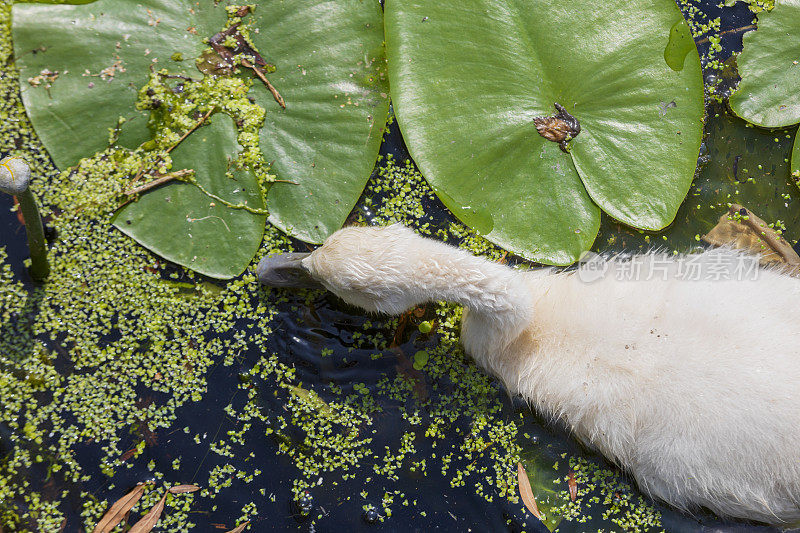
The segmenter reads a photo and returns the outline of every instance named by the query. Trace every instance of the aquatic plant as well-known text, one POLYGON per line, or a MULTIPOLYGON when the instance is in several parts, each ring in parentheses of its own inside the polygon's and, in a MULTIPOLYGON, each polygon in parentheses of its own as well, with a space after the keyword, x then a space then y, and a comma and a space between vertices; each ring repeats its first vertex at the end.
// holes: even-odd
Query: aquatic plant
MULTIPOLYGON (((773 10, 758 13, 758 30, 746 34, 743 39, 743 51, 736 59, 742 80, 730 98, 731 109, 738 115, 755 125, 767 128, 778 128, 790 126, 800 122, 800 42, 790 37, 800 33, 800 0, 776 0, 773 10)), ((800 182, 800 137, 795 137, 790 170, 796 182, 800 182)))
MULTIPOLYGON (((424 484, 442 482, 451 503, 469 501, 483 515, 507 513, 507 519, 529 530, 539 527, 516 500, 516 460, 522 459, 532 476, 531 453, 545 452, 540 466, 554 474, 547 487, 558 492, 554 515, 565 514, 563 529, 640 531, 660 528, 658 511, 635 492, 619 473, 589 460, 584 474, 579 452, 565 438, 553 443, 524 406, 511 415, 501 406, 506 394, 468 360, 458 346, 459 309, 438 306, 408 320, 407 334, 425 321, 432 324, 432 338, 409 344, 408 356, 423 347, 431 356, 420 374, 388 348, 398 323, 348 316, 341 333, 353 335, 353 346, 342 346, 337 338, 322 341, 315 365, 368 366, 376 382, 354 383, 306 378, 296 358, 274 353, 274 340, 286 336, 276 317, 299 322, 321 310, 319 298, 287 300, 285 295, 252 290, 253 272, 222 285, 167 264, 110 227, 113 210, 148 157, 116 149, 105 150, 63 173, 54 168, 25 115, 17 93, 18 61, 11 61, 9 26, 10 1, 0 3, 1 108, 0 150, 29 159, 35 175, 34 189, 59 236, 50 258, 56 274, 43 292, 31 292, 12 274, 16 259, 0 250, 0 328, 13 328, 15 335, 0 339, 0 426, 5 455, 0 463, 0 522, 23 530, 58 531, 68 517, 67 530, 79 525, 91 530, 109 506, 138 481, 154 478, 162 487, 195 478, 203 489, 181 501, 168 499, 160 529, 184 532, 195 524, 251 522, 251 532, 266 524, 289 524, 286 510, 290 489, 310 492, 308 523, 320 529, 363 505, 365 518, 389 520, 387 527, 440 512, 429 496, 416 498, 406 467, 412 463, 424 484), (331 439, 314 440, 304 449, 305 428, 330 427, 335 437, 368 416, 374 424, 360 426, 363 437, 372 438, 365 451, 381 470, 364 473, 344 462, 329 463, 331 439), (384 434, 381 418, 418 435, 414 438, 384 434), (432 404, 419 403, 419 389, 440 394, 432 404), (577 499, 570 501, 569 470, 575 470, 577 499), (326 496, 337 503, 328 516, 318 507, 326 496), (293 387, 301 387, 321 400, 305 401, 293 387), (324 417, 325 406, 349 417, 324 417), (298 440, 282 442, 279 432, 298 440)), ((707 154, 712 155, 673 227, 654 236, 607 220, 596 247, 634 249, 656 243, 682 250, 712 226, 730 201, 753 200, 760 214, 793 237, 800 227, 797 188, 783 184, 785 137, 745 128, 712 110, 707 154), (730 178, 732 154, 742 154, 734 180, 730 178)), ((435 195, 410 162, 383 160, 369 182, 353 219, 355 223, 387 224, 401 222, 496 260, 504 260, 506 253, 454 219, 443 219, 435 195)), ((290 241, 269 226, 257 257, 293 248, 290 241)), ((132 511, 133 521, 159 503, 161 492, 149 489, 132 511)), ((224 127, 232 120, 218 109, 196 133, 224 127)), ((203 117, 175 114, 182 125, 173 141, 203 117)), ((264 89, 262 109, 280 109, 270 93, 264 89)), ((158 65, 187 65, 188 53, 179 64, 169 56, 158 65)), ((713 34, 718 25, 712 19, 700 25, 713 34)), ((358 451, 353 435, 347 454, 358 451)), ((165 80, 173 90, 184 80, 165 80)), ((151 82, 148 72, 134 88, 151 82)), ((184 169, 180 161, 164 172, 184 169)))
MULTIPOLYGON (((387 41, 399 119, 415 159, 440 198, 455 215, 494 242, 526 258, 553 264, 569 264, 591 245, 598 231, 601 209, 633 227, 658 230, 670 223, 692 179, 702 127, 702 81, 697 53, 686 23, 674 5, 666 0, 638 6, 585 4, 580 9, 563 11, 555 5, 538 5, 535 14, 504 0, 465 12, 454 4, 406 6, 399 2, 387 3, 387 41), (559 153, 547 140, 554 141, 569 154, 559 153), (575 27, 570 20, 594 21, 575 27)), ((214 7, 152 0, 129 10, 115 0, 103 0, 83 6, 18 6, 15 15, 15 40, 22 72, 23 95, 33 121, 59 165, 68 165, 109 143, 95 132, 72 141, 90 107, 103 110, 90 120, 98 132, 112 128, 111 143, 161 151, 191 127, 209 101, 198 91, 171 106, 160 96, 138 99, 137 108, 152 111, 150 123, 131 109, 135 96, 128 86, 142 87, 148 66, 161 69, 162 76, 194 77, 193 58, 207 77, 225 76, 242 69, 264 81, 243 85, 241 98, 254 96, 264 118, 238 130, 245 156, 238 157, 236 165, 255 172, 265 193, 270 222, 300 239, 317 244, 341 225, 360 193, 375 157, 388 103, 381 10, 349 0, 323 4, 315 0, 289 5, 278 2, 262 3, 254 12, 247 6, 214 7), (138 31, 118 35, 120 25, 138 31), (184 119, 169 119, 164 108, 184 119)), ((149 228, 124 228, 130 236, 168 259, 217 277, 229 277, 244 269, 203 269, 212 258, 194 258, 197 247, 185 242, 189 231, 176 214, 197 219, 186 211, 203 203, 180 195, 179 205, 165 211, 152 207, 132 207, 155 221, 149 228), (181 228, 180 232, 160 232, 159 227, 181 228)), ((161 157, 146 174, 158 178, 170 168, 170 157, 161 157)), ((211 223, 192 226, 191 239, 204 239, 217 228, 211 223)), ((253 236, 240 245, 241 256, 252 250, 253 236)), ((188 90, 189 81, 170 85, 168 91, 188 90)), ((259 220, 253 216, 247 233, 255 235, 259 220)), ((218 172, 210 178, 221 187, 226 179, 218 172)), ((200 153, 184 148, 193 161, 200 153)), ((256 215, 268 211, 249 205, 256 215)), ((234 117, 236 106, 222 110, 234 117)))
POLYGON ((15 196, 19 204, 19 209, 25 224, 31 263, 30 268, 31 276, 37 280, 44 280, 49 274, 49 264, 47 258, 47 243, 37 201, 30 187, 31 172, 28 163, 21 158, 12 156, 0 159, 0 192, 15 196))
MULTIPOLYGON (((319 242, 342 225, 362 191, 375 162, 389 104, 385 66, 381 9, 377 3, 354 0, 259 3, 257 8, 222 2, 147 0, 132 6, 126 0, 100 0, 79 5, 15 4, 13 13, 15 57, 20 70, 20 88, 31 120, 58 167, 65 168, 109 145, 139 150, 144 167, 134 170, 125 191, 179 169, 168 150, 210 110, 235 118, 239 154, 227 135, 209 153, 222 158, 205 169, 195 169, 208 155, 209 143, 190 143, 191 137, 210 133, 200 128, 175 150, 185 169, 208 170, 204 182, 197 171, 198 182, 235 205, 240 203, 237 184, 221 166, 232 156, 236 170, 255 173, 261 191, 250 191, 264 196, 272 224, 308 242, 319 242)), ((265 206, 254 199, 237 215, 226 215, 221 202, 210 212, 209 200, 178 183, 167 183, 145 207, 130 207, 138 215, 146 212, 150 225, 141 225, 139 215, 121 228, 145 246, 175 262, 215 277, 231 277, 244 271, 264 226, 265 206), (225 249, 236 252, 219 264, 206 248, 219 248, 220 217, 231 227, 231 216, 237 220, 244 237, 224 240, 225 249), (188 225, 187 218, 218 217, 188 225), (167 196, 173 201, 169 209, 161 209, 167 196)))
POLYGON ((591 246, 598 232, 601 210, 637 229, 658 230, 671 223, 694 177, 704 120, 702 79, 698 54, 683 16, 671 0, 641 2, 578 2, 566 7, 560 2, 538 2, 534 5, 510 0, 483 0, 466 7, 456 2, 429 3, 412 0, 388 0, 385 12, 388 63, 395 113, 412 157, 443 202, 454 214, 491 241, 530 260, 554 264, 570 264, 591 246), (558 144, 567 142, 570 153, 563 153, 558 144), (569 126, 571 116, 579 125, 569 126))

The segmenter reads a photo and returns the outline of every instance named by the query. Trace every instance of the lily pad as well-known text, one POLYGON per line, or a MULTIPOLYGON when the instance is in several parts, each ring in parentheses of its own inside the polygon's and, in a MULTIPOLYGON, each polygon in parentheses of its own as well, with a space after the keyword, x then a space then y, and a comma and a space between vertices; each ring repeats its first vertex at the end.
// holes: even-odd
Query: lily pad
POLYGON ((624 223, 641 229, 658 230, 670 224, 693 179, 701 140, 704 116, 701 68, 695 46, 682 58, 675 58, 675 41, 667 54, 674 69, 664 59, 672 28, 684 19, 672 0, 651 0, 643 3, 538 1, 533 5, 515 0, 481 0, 464 5, 453 2, 430 3, 417 0, 387 0, 385 22, 390 77, 397 119, 412 157, 447 207, 492 241, 531 260, 554 264, 573 263, 592 243, 598 231, 601 209, 624 223), (554 115, 557 102, 580 122, 580 132, 569 144, 569 154, 537 133, 533 118, 554 115))
POLYGON ((742 79, 736 90, 730 97, 730 105, 735 113, 753 124, 765 127, 782 127, 800 122, 800 40, 796 39, 800 32, 800 0, 777 0, 772 12, 763 12, 758 15, 758 29, 743 35, 743 52, 737 58, 738 69, 742 79))
POLYGON ((794 142, 792 154, 791 167, 792 176, 794 177, 796 182, 800 182, 800 135, 796 135, 794 142))
POLYGON ((382 13, 378 1, 346 0, 295 0, 288 2, 274 0, 260 3, 252 16, 258 32, 250 34, 254 44, 277 69, 268 77, 286 101, 286 109, 280 109, 269 91, 263 85, 253 88, 257 102, 268 111, 260 136, 261 148, 267 159, 274 160, 273 171, 280 179, 293 181, 298 184, 275 183, 267 195, 271 222, 288 233, 308 242, 321 243, 329 235, 341 227, 361 194, 375 164, 389 107, 382 13))
POLYGON ((779 223, 778 228, 782 227, 786 238, 795 243, 800 235, 800 190, 789 176, 789 159, 795 132, 791 130, 778 132, 753 127, 742 119, 726 110, 726 106, 714 103, 708 109, 708 117, 702 158, 704 162, 673 222, 668 228, 656 233, 636 231, 605 216, 593 250, 603 254, 645 252, 655 247, 682 253, 697 252, 702 245, 702 236, 710 232, 733 203, 741 204, 756 213, 768 223, 779 223))
POLYGON ((100 0, 84 5, 15 4, 13 10, 13 34, 16 62, 20 70, 20 85, 24 105, 34 127, 57 166, 65 168, 109 145, 109 128, 116 127, 119 117, 127 118, 118 143, 126 147, 134 147, 151 138, 147 123, 148 115, 134 109, 138 89, 147 82, 150 67, 165 68, 178 75, 199 76, 193 61, 177 61, 170 58, 195 58, 204 49, 203 38, 211 36, 222 28, 227 18, 223 3, 205 3, 201 9, 191 0, 143 0, 133 3, 123 0, 100 0))
MULTIPOLYGON (((266 216, 255 214, 247 210, 231 208, 208 196, 192 183, 174 181, 141 195, 138 201, 128 204, 115 215, 114 225, 147 248, 167 259, 213 278, 226 279, 236 276, 243 272, 258 249, 262 238, 266 216)), ((264 209, 264 203, 257 179, 249 172, 231 170, 232 179, 225 177, 230 161, 241 149, 237 142, 237 133, 232 120, 224 115, 212 116, 209 126, 200 127, 172 152, 173 169, 195 169, 194 179, 208 191, 232 204, 245 203, 254 209, 264 209), (204 157, 195 157, 200 152, 204 157)))
MULTIPOLYGON (((277 183, 269 193, 270 221, 289 233, 309 242, 320 242, 342 225, 358 198, 375 163, 389 106, 381 8, 378 3, 353 0, 279 2, 262 2, 248 18, 252 40, 265 58, 278 69, 267 76, 286 101, 286 109, 280 108, 264 85, 257 79, 251 92, 268 113, 259 137, 262 150, 279 179, 297 183, 277 183)), ((25 104, 35 128, 58 165, 64 167, 108 145, 108 132, 122 115, 128 119, 118 143, 129 148, 150 139, 145 114, 133 110, 137 89, 144 85, 151 65, 168 68, 172 73, 199 77, 194 60, 205 47, 202 40, 222 30, 226 17, 224 4, 158 0, 131 3, 120 0, 100 0, 87 6, 17 5, 14 9, 14 37, 25 104), (55 73, 53 81, 37 81, 43 72, 55 73)))

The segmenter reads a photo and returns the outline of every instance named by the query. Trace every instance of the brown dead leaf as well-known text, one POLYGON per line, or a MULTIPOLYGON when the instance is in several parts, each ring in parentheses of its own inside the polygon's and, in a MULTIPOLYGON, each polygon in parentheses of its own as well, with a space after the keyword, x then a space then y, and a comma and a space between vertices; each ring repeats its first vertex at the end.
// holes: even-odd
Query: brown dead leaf
POLYGON ((119 459, 120 461, 124 462, 126 461, 135 455, 137 451, 137 447, 133 447, 127 451, 122 454, 119 459))
POLYGON ((540 520, 543 520, 541 513, 539 512, 527 474, 521 462, 518 462, 517 468, 519 492, 525 506, 534 516, 540 520))
POLYGON ((165 491, 162 497, 156 505, 142 518, 132 526, 128 533, 150 533, 152 530, 159 520, 163 511, 168 491, 165 491))
POLYGON ((800 257, 785 239, 749 210, 738 204, 732 204, 728 212, 721 216, 717 225, 707 234, 702 239, 715 246, 730 246, 760 256, 759 262, 763 266, 785 266, 788 272, 795 275, 800 271, 800 257))
POLYGON ((168 491, 172 494, 178 494, 194 492, 201 489, 199 486, 192 484, 180 484, 182 485, 177 485, 169 488, 168 491))
POLYGON ((574 471, 570 471, 568 478, 568 485, 570 497, 571 501, 575 501, 577 497, 577 484, 574 471))
POLYGON ((223 56, 213 50, 205 50, 196 61, 197 68, 205 74, 221 76, 231 76, 235 67, 235 63, 230 55, 223 56))
POLYGON ((146 487, 146 483, 139 483, 137 486, 115 502, 98 523, 92 533, 106 533, 110 532, 123 520, 126 515, 140 499, 146 487))
POLYGON ((247 521, 233 529, 225 533, 242 533, 248 525, 249 525, 250 521, 247 521))

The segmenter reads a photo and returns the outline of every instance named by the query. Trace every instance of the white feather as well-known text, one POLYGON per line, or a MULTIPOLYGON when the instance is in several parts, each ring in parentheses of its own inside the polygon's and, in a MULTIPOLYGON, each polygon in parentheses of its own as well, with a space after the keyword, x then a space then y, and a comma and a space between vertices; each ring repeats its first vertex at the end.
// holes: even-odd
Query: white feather
POLYGON ((704 506, 719 514, 779 524, 800 521, 800 281, 774 270, 762 270, 739 279, 681 279, 687 264, 699 264, 711 273, 716 263, 736 264, 746 257, 727 249, 688 258, 654 254, 632 258, 645 263, 637 281, 623 279, 631 270, 629 261, 618 257, 595 262, 605 274, 589 284, 577 272, 521 271, 493 263, 437 241, 425 239, 398 225, 385 228, 346 228, 334 234, 304 262, 312 275, 343 300, 373 312, 397 314, 423 302, 445 300, 465 305, 462 335, 463 346, 478 364, 501 379, 511 392, 527 398, 541 413, 565 421, 577 437, 590 444, 633 475, 643 490, 681 509, 704 506))

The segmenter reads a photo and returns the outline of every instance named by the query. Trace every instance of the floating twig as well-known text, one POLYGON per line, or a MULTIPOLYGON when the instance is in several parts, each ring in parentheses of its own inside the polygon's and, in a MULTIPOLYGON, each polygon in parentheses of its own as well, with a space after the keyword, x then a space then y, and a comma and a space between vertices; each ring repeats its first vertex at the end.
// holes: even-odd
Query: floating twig
MULTIPOLYGON (((715 36, 721 36, 727 34, 734 33, 743 32, 751 30, 754 30, 758 27, 754 24, 750 24, 742 27, 735 28, 717 33, 715 36)), ((695 42, 698 45, 703 44, 709 42, 709 36, 695 42)))
POLYGON ((182 135, 178 140, 178 141, 168 148, 166 151, 167 155, 174 149, 187 137, 205 122, 215 110, 215 107, 212 107, 209 111, 200 118, 196 124, 182 135))
MULTIPOLYGON (((171 146, 164 152, 168 154, 180 144, 187 137, 205 122, 215 110, 215 107, 213 107, 205 114, 187 131, 171 146)), ((146 168, 143 164, 142 166, 128 186, 132 186, 140 180, 146 171, 146 168)), ((160 160, 162 156, 159 156, 156 162, 160 160)))
POLYGON ((258 66, 251 63, 246 59, 243 58, 241 61, 241 65, 248 68, 251 68, 265 85, 271 93, 278 104, 284 109, 287 107, 284 100, 275 87, 268 80, 263 72, 258 66))
MULTIPOLYGON (((239 31, 239 25, 242 23, 237 23, 224 30, 216 34, 209 39, 209 44, 220 57, 222 59, 230 63, 234 63, 238 62, 241 66, 252 69, 272 94, 276 102, 284 109, 287 107, 283 98, 274 86, 267 79, 262 67, 267 67, 268 65, 261 55, 256 51, 239 31), (224 44, 228 38, 232 38, 236 41, 236 45, 232 49, 224 44), (245 56, 251 57, 252 61, 246 57, 245 56)), ((243 12, 249 13, 249 9, 243 12)))
POLYGON ((176 179, 181 179, 195 172, 193 169, 182 169, 161 176, 156 179, 134 188, 127 190, 123 194, 130 196, 144 192, 176 179))

